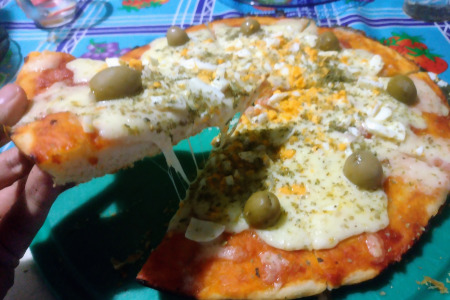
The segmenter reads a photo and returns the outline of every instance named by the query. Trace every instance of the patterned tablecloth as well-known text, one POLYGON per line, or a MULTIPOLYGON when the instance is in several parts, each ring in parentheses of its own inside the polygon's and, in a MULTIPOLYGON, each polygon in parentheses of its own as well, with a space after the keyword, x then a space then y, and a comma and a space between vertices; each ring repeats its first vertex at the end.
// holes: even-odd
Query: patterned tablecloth
MULTIPOLYGON (((134 47, 149 43, 153 39, 163 35, 172 24, 186 27, 218 19, 236 17, 247 15, 267 15, 271 16, 284 15, 290 17, 306 17, 315 19, 319 26, 348 26, 365 31, 367 35, 382 42, 400 52, 408 55, 427 71, 437 74, 443 81, 450 82, 450 71, 448 67, 450 60, 450 22, 431 23, 412 19, 402 11, 403 0, 342 0, 316 6, 282 9, 262 7, 254 7, 229 0, 122 0, 107 1, 101 0, 79 0, 79 8, 75 20, 64 27, 48 30, 37 28, 35 24, 27 18, 14 0, 0 0, 0 26, 4 27, 10 36, 11 46, 6 56, 0 63, 0 87, 7 83, 12 82, 26 55, 32 51, 52 50, 66 52, 78 56, 101 59, 106 57, 119 56, 134 47)), ((0 149, 0 153, 13 146, 12 143, 0 149)))

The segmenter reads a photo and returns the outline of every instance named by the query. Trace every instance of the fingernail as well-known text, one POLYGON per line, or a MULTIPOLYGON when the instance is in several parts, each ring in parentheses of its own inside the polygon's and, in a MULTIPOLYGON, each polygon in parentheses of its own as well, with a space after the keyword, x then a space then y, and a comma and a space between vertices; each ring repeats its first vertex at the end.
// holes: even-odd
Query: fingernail
POLYGON ((18 86, 14 84, 7 84, 7 85, 0 89, 0 105, 3 105, 13 100, 19 96, 19 93, 20 91, 18 86))

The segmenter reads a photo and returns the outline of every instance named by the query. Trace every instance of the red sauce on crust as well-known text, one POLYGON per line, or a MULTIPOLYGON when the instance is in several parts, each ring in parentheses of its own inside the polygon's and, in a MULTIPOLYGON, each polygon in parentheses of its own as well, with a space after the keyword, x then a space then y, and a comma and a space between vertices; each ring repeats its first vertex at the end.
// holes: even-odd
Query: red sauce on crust
POLYGON ((65 82, 68 86, 73 85, 73 72, 66 68, 66 63, 62 63, 58 68, 45 70, 36 78, 36 91, 38 94, 52 85, 56 82, 65 82))
POLYGON ((436 137, 450 139, 450 115, 444 116, 440 116, 430 113, 422 112, 422 116, 426 121, 427 125, 428 126, 424 129, 411 128, 413 132, 417 135, 424 135, 429 134, 436 137))
POLYGON ((21 144, 22 140, 16 140, 16 136, 22 137, 26 138, 24 142, 30 144, 22 146, 30 150, 30 156, 39 164, 51 163, 56 164, 60 164, 68 160, 72 160, 77 157, 89 157, 89 162, 94 165, 99 161, 95 156, 86 154, 98 151, 109 144, 110 142, 102 138, 95 133, 86 133, 76 116, 69 112, 63 112, 50 115, 42 119, 19 128, 13 133, 12 138, 16 143, 21 144))
POLYGON ((310 251, 285 251, 271 247, 264 243, 250 230, 234 235, 225 234, 220 242, 214 245, 203 244, 194 242, 185 238, 183 234, 168 234, 161 244, 151 255, 138 276, 138 280, 159 289, 174 291, 181 294, 191 295, 206 300, 214 295, 223 295, 230 298, 251 298, 252 293, 256 293, 302 283, 309 280, 315 281, 317 285, 325 288, 325 281, 318 262, 310 251))
POLYGON ((42 70, 38 68, 35 70, 32 68, 22 68, 17 77, 17 82, 25 91, 29 99, 31 99, 38 94, 56 82, 62 81, 72 85, 73 83, 73 73, 65 67, 67 63, 75 59, 75 57, 69 54, 65 53, 45 51, 41 53, 37 52, 32 52, 25 58, 26 66, 34 65, 32 63, 43 59, 47 59, 51 62, 55 63, 56 67, 42 70))

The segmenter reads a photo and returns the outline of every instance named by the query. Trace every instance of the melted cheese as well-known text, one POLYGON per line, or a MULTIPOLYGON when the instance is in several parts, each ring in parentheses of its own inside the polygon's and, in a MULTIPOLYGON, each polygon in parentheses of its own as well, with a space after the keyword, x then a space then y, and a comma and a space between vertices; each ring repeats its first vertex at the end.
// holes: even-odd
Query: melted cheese
POLYGON ((422 80, 417 78, 414 76, 410 76, 417 88, 419 102, 415 107, 421 111, 427 112, 439 115, 445 116, 449 114, 449 110, 434 91, 431 88, 431 87, 422 80))
POLYGON ((386 211, 387 205, 387 198, 382 190, 371 192, 360 189, 346 179, 341 171, 346 157, 344 152, 324 151, 318 150, 311 153, 311 148, 302 145, 303 141, 299 141, 291 146, 297 152, 292 158, 281 161, 271 169, 273 178, 269 180, 268 189, 275 191, 285 213, 284 219, 275 226, 267 230, 258 230, 258 235, 269 244, 275 247, 290 250, 305 249, 319 249, 332 247, 345 238, 364 232, 375 232, 389 224, 386 211), (287 193, 281 189, 286 186, 293 190, 293 193, 287 193), (293 187, 299 185, 305 188, 295 191, 293 187), (284 173, 292 174, 292 177, 285 177, 284 173))
POLYGON ((195 218, 191 218, 185 234, 187 238, 199 242, 208 242, 214 240, 224 232, 225 226, 223 225, 207 221, 201 220, 195 218))
POLYGON ((398 153, 400 154, 390 156, 391 171, 390 175, 394 177, 398 176, 409 182, 408 184, 419 187, 422 192, 426 194, 431 194, 437 190, 435 189, 446 189, 450 188, 450 180, 444 171, 438 167, 432 166, 417 158, 405 155, 406 154, 398 153), (420 169, 420 173, 416 171, 420 169))
POLYGON ((102 61, 96 60, 79 58, 72 61, 66 64, 67 69, 71 70, 74 74, 73 77, 74 83, 85 83, 89 82, 92 77, 99 72, 107 67, 106 63, 102 61))
POLYGON ((52 55, 52 53, 44 51, 45 52, 42 52, 38 59, 34 59, 29 62, 23 66, 23 70, 27 72, 40 72, 49 69, 56 68, 61 63, 60 58, 61 60, 61 57, 52 55))
POLYGON ((159 140, 155 140, 155 142, 159 148, 162 152, 164 156, 169 167, 173 167, 178 174, 180 174, 185 182, 189 184, 189 180, 182 167, 180 162, 176 156, 175 152, 173 151, 172 144, 169 138, 163 138, 159 140))

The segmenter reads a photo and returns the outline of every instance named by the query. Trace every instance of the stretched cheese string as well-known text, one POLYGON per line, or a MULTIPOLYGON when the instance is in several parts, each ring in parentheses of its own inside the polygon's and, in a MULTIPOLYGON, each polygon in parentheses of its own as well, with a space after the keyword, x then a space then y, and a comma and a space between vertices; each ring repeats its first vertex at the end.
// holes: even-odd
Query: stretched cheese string
POLYGON ((175 154, 172 144, 169 138, 165 137, 159 140, 156 139, 154 142, 159 148, 163 154, 166 160, 168 167, 173 167, 178 174, 180 174, 184 181, 189 185, 190 183, 189 179, 184 171, 178 158, 175 154))
POLYGON ((191 154, 196 168, 197 173, 198 173, 199 169, 195 155, 190 139, 189 137, 187 140, 191 154))

